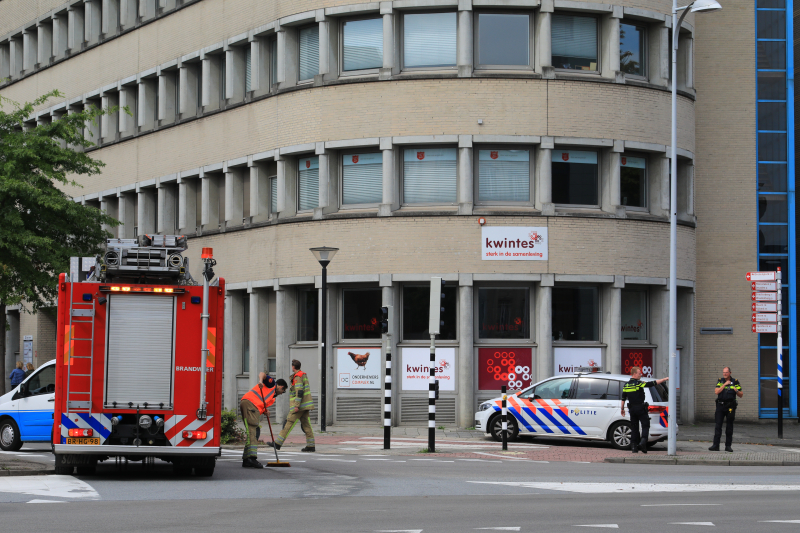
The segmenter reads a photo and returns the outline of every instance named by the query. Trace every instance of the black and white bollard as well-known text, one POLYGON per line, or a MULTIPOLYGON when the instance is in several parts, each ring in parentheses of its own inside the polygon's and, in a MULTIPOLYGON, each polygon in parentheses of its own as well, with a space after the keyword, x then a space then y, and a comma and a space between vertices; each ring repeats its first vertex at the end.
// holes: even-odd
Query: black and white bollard
POLYGON ((502 450, 508 450, 507 437, 507 403, 506 386, 502 386, 501 390, 502 396, 502 408, 501 412, 502 430, 502 450))
POLYGON ((384 335, 385 339, 386 352, 385 387, 384 410, 384 449, 390 449, 391 428, 392 394, 391 358, 391 341, 389 335, 384 335))
POLYGON ((428 449, 429 453, 435 453, 435 413, 436 409, 435 404, 435 336, 431 334, 430 363, 429 392, 429 444, 428 449))

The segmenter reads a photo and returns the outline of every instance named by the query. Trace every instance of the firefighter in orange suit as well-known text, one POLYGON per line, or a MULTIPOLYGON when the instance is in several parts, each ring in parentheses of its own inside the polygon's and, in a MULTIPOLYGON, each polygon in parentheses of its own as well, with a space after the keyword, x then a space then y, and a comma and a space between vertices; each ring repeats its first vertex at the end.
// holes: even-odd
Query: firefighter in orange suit
POLYGON ((262 372, 259 376, 259 383, 244 395, 240 403, 240 411, 245 427, 246 439, 243 454, 243 467, 252 468, 263 468, 262 464, 257 461, 257 430, 259 426, 261 415, 269 416, 267 408, 275 402, 275 397, 285 392, 288 384, 282 379, 277 380, 262 372))

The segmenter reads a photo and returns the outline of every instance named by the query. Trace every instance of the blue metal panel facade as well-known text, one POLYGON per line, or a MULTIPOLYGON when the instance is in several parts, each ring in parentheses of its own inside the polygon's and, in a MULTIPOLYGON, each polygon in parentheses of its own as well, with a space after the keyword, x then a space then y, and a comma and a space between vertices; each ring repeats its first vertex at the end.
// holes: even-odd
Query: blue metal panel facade
MULTIPOLYGON (((793 35, 792 0, 757 0, 756 5, 757 163, 758 227, 758 253, 759 271, 776 270, 779 266, 782 272, 783 298, 782 306, 783 342, 783 392, 782 401, 785 417, 796 417, 798 387, 797 368, 796 258, 794 139, 793 35)), ((764 418, 776 418, 778 405, 777 384, 777 334, 759 334, 759 417, 764 418)))

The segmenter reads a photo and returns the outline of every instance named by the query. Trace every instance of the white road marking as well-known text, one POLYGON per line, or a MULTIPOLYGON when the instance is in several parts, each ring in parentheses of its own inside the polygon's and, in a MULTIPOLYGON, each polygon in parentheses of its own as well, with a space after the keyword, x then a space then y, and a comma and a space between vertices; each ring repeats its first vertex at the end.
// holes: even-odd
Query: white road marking
POLYGON ((800 524, 800 520, 770 520, 766 521, 758 521, 761 523, 787 523, 800 524))
POLYGON ((589 527, 606 528, 619 529, 619 528, 618 524, 589 524, 585 525, 574 525, 574 527, 589 527))
POLYGON ((467 481, 471 483, 501 485, 537 489, 552 490, 587 494, 610 493, 661 492, 704 492, 755 491, 759 492, 766 491, 800 491, 800 485, 745 485, 723 484, 677 484, 655 483, 585 483, 569 482, 565 483, 551 482, 507 482, 467 481))
POLYGON ((376 533, 422 533, 423 529, 417 529, 415 530, 376 530, 376 533))
POLYGON ((44 496, 66 498, 77 498, 100 499, 99 494, 87 483, 71 476, 50 475, 22 478, 18 477, 0 478, 0 492, 18 494, 26 494, 36 496, 44 496))
POLYGON ((362 457, 387 457, 387 455, 385 454, 381 454, 377 455, 359 455, 362 457))
POLYGON ((669 523, 672 525, 687 525, 706 526, 714 526, 716 525, 712 522, 678 522, 674 523, 669 523))
POLYGON ((520 531, 521 527, 520 526, 517 526, 513 527, 493 527, 475 528, 473 529, 480 530, 490 530, 511 531, 520 531))
POLYGON ((488 456, 501 458, 505 459, 518 460, 527 461, 528 459, 527 458, 523 458, 510 456, 493 454, 484 452, 474 451, 476 452, 471 452, 471 453, 488 456))
POLYGON ((364 460, 375 461, 390 461, 390 459, 382 459, 368 458, 364 460))
POLYGON ((410 459, 413 461, 436 461, 436 459, 430 459, 424 458, 426 459, 410 459))
POLYGON ((357 462, 354 460, 336 459, 328 459, 324 458, 322 459, 318 459, 321 461, 325 461, 344 462, 357 462))
POLYGON ((457 459, 460 461, 482 462, 499 463, 503 462, 501 461, 492 460, 480 459, 457 459))
POLYGON ((34 499, 27 502, 25 503, 66 503, 66 502, 58 500, 52 500, 38 499, 34 499))
POLYGON ((44 457, 44 455, 34 454, 19 454, 19 453, 15 455, 18 457, 44 457))
POLYGON ((723 504, 717 504, 695 503, 679 503, 677 504, 642 504, 641 507, 652 507, 673 506, 720 506, 723 504))

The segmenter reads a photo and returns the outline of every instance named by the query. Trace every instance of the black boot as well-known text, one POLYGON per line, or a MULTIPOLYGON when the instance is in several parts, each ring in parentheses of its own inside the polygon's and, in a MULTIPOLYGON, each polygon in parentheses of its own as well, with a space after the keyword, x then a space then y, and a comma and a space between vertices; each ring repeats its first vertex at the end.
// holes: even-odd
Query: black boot
POLYGON ((300 452, 315 452, 315 446, 308 446, 308 445, 300 450, 302 451, 300 452))
POLYGON ((255 468, 259 469, 264 467, 263 466, 260 462, 258 462, 256 458, 252 457, 248 457, 247 459, 243 460, 242 467, 249 468, 255 468))
POLYGON ((648 452, 647 447, 647 443, 646 439, 642 439, 642 440, 640 443, 640 448, 642 452, 642 453, 647 454, 648 452))
POLYGON ((278 450, 280 450, 282 446, 273 442, 267 442, 267 444, 268 446, 276 448, 278 450))
POLYGON ((720 451, 719 445, 715 444, 711 444, 713 445, 707 449, 710 451, 720 451))
POLYGON ((730 447, 732 446, 726 446, 725 449, 726 452, 733 452, 732 448, 730 447))

